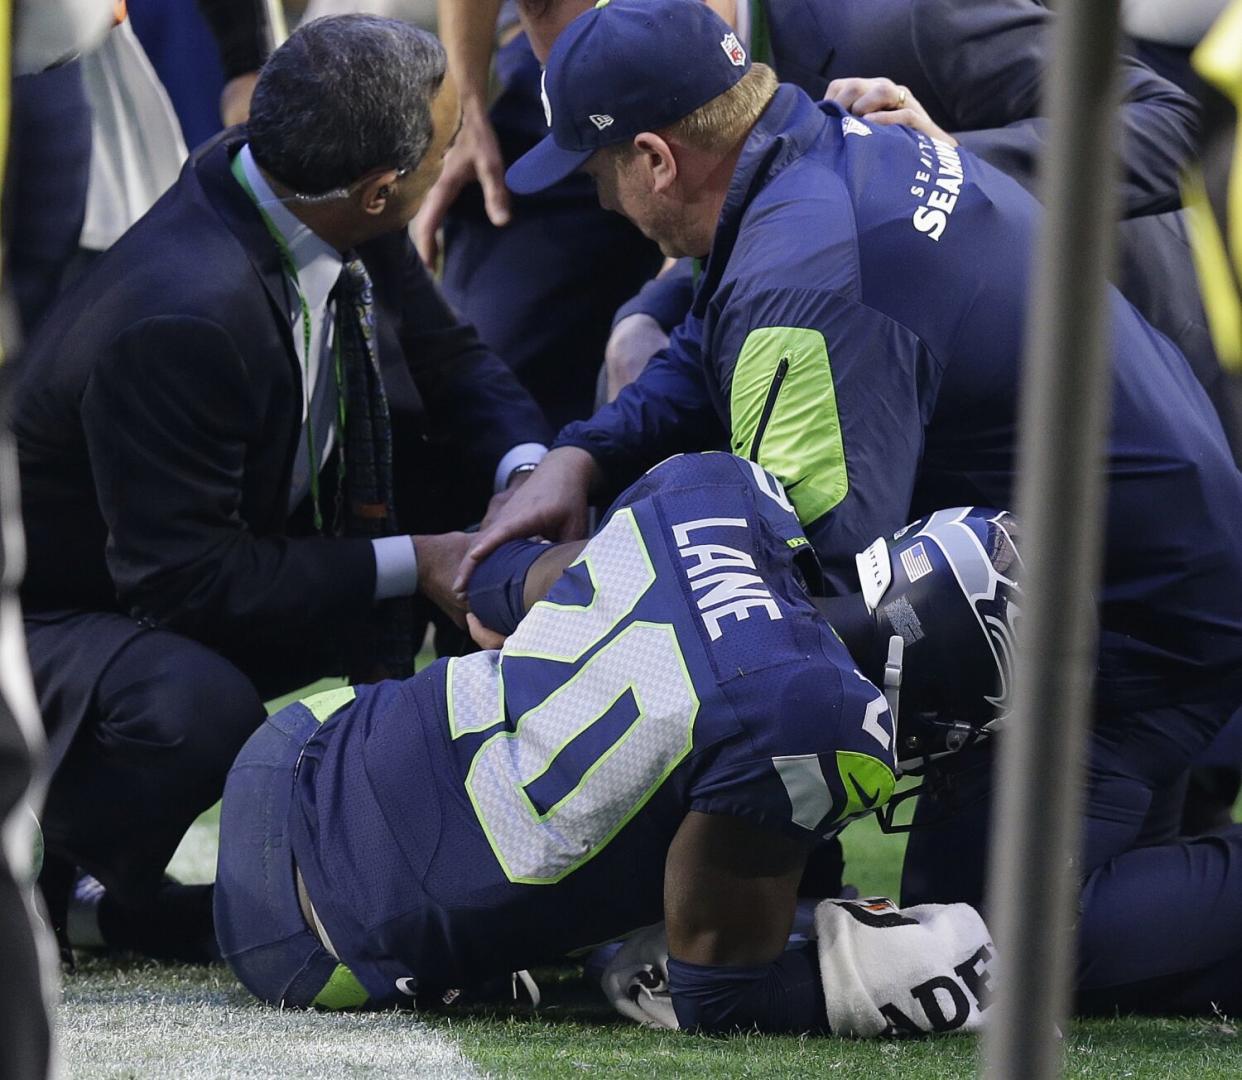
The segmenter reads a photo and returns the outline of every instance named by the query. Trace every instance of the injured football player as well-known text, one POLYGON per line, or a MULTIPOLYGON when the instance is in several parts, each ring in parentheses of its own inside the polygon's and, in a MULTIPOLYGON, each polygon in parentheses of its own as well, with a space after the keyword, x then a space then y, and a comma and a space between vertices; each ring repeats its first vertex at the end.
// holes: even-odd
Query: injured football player
POLYGON ((585 545, 511 541, 484 562, 471 581, 472 626, 488 650, 436 662, 411 679, 328 691, 278 712, 249 741, 230 774, 223 801, 215 915, 221 950, 245 985, 264 1001, 285 1006, 376 1007, 470 986, 648 928, 613 958, 604 987, 623 1012, 652 1024, 717 1031, 738 1028, 859 1035, 974 1029, 987 1004, 993 946, 981 916, 965 903, 898 910, 889 902, 823 900, 813 911, 811 934, 789 939, 808 858, 849 823, 886 806, 902 773, 987 736, 1006 711, 1008 642, 988 627, 1010 627, 1017 616, 1019 559, 1012 517, 1000 510, 943 510, 859 554, 863 593, 817 602, 819 567, 781 485, 755 464, 722 452, 672 457, 626 490, 585 545))

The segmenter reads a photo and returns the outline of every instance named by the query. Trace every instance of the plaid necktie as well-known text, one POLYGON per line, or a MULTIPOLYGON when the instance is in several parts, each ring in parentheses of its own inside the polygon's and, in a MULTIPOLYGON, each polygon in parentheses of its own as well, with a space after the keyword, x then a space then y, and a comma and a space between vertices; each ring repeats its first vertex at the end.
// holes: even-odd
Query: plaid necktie
MULTIPOLYGON (((344 454, 344 534, 375 538, 399 533, 394 502, 392 435, 390 415, 375 348, 375 328, 372 281, 359 258, 346 261, 336 287, 337 334, 340 345, 337 377, 344 386, 344 408, 339 416, 339 444, 344 454)), ((414 651, 412 603, 409 597, 397 597, 378 603, 366 633, 349 647, 354 663, 368 670, 378 663, 396 678, 412 676, 414 651)), ((341 521, 339 489, 336 523, 341 521)))

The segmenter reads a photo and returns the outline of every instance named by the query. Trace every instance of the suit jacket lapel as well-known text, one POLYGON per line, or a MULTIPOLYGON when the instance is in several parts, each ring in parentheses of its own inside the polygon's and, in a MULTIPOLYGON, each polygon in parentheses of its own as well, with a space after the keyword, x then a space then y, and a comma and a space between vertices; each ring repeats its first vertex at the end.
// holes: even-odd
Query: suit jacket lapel
POLYGON ((230 161, 245 141, 242 129, 232 127, 199 148, 192 156, 187 168, 193 169, 207 202, 239 241, 267 294, 290 358, 294 365, 298 363, 289 315, 284 274, 279 252, 255 205, 230 172, 230 161))

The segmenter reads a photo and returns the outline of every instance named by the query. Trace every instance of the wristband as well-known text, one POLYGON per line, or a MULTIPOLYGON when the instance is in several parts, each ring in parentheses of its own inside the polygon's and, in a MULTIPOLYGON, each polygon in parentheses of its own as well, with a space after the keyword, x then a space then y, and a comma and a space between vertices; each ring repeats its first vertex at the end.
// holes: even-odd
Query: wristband
POLYGON ((793 949, 787 949, 772 963, 754 966, 709 966, 695 964, 669 957, 667 964, 669 990, 680 1028, 718 1033, 757 1028, 762 1032, 789 1033, 826 1033, 824 992, 814 941, 793 949))
POLYGON ((499 547, 480 563, 471 576, 469 587, 469 608, 488 629, 507 636, 514 631, 525 613, 524 588, 527 574, 531 566, 551 546, 543 542, 528 540, 508 541, 499 547))

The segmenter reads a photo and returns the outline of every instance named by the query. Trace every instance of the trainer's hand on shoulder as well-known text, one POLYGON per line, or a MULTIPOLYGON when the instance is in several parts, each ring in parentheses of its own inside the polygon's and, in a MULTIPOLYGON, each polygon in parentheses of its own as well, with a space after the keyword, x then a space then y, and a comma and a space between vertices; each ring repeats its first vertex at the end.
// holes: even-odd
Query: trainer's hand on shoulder
POLYGON ((412 536, 418 563, 418 591, 439 607, 459 626, 465 627, 466 605, 453 588, 453 579, 471 542, 472 537, 462 531, 442 534, 412 536))
POLYGON ((625 386, 637 379, 652 357, 669 344, 669 336, 652 316, 642 312, 637 312, 621 319, 612 330, 605 349, 606 391, 608 403, 613 401, 625 386))
POLYGON ((446 215, 464 187, 477 180, 481 185, 488 219, 497 227, 506 225, 510 218, 510 196, 504 181, 504 163, 495 131, 482 105, 470 105, 463 108, 462 127, 445 157, 442 172, 425 197, 412 225, 414 242, 420 256, 428 268, 434 268, 439 255, 437 235, 446 215))
POLYGON ((538 536, 561 541, 580 539, 586 534, 588 511, 587 497, 597 468, 591 454, 577 447, 561 447, 550 451, 539 465, 481 529, 461 561, 453 588, 459 595, 463 594, 476 565, 502 543, 512 539, 538 536))
POLYGON ((934 122, 922 105, 907 88, 883 77, 870 78, 849 78, 833 80, 827 88, 823 99, 835 102, 854 115, 878 124, 907 126, 956 147, 958 141, 934 122))

